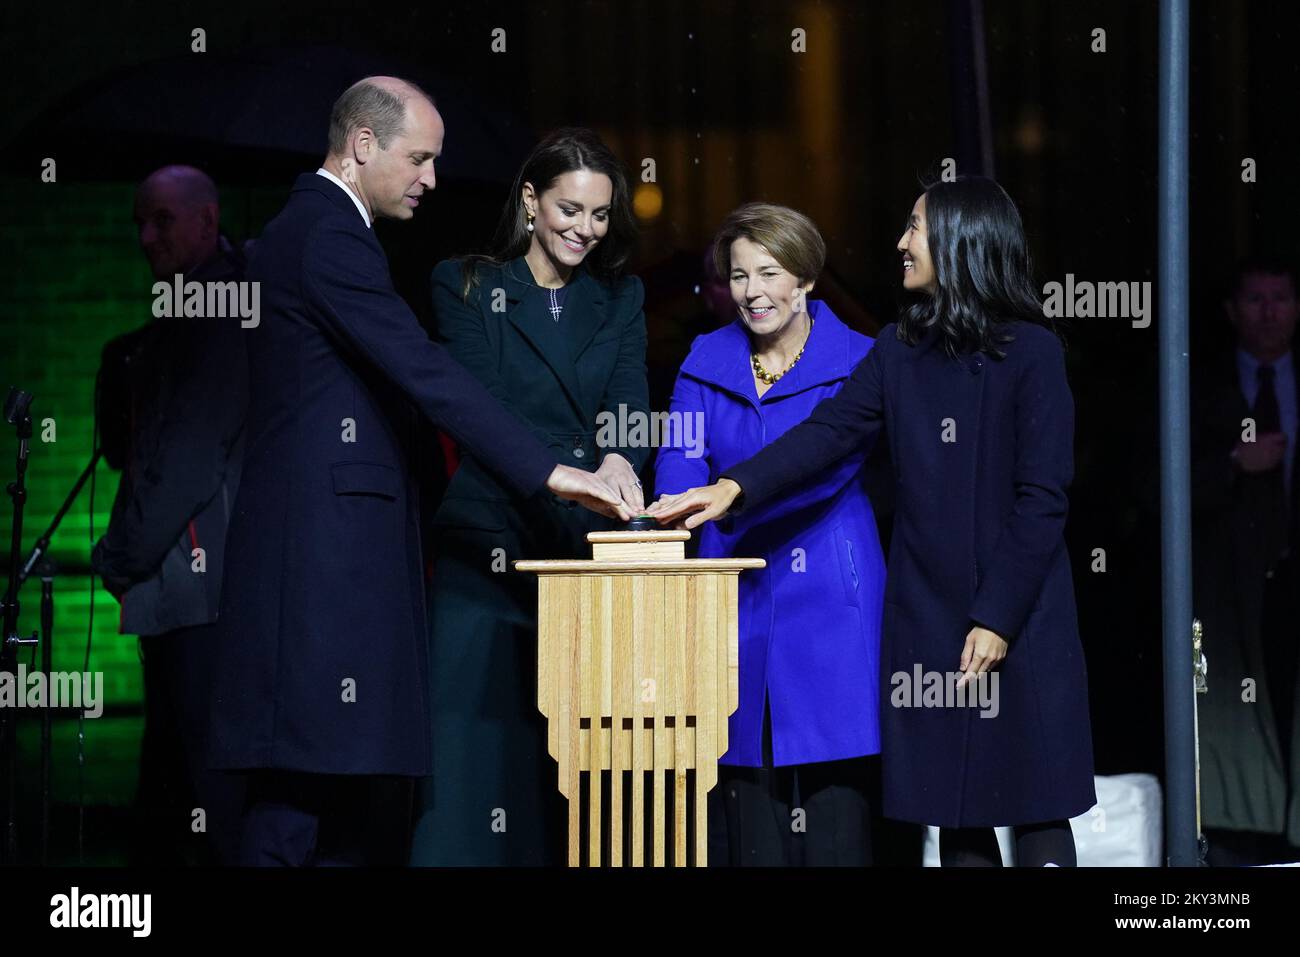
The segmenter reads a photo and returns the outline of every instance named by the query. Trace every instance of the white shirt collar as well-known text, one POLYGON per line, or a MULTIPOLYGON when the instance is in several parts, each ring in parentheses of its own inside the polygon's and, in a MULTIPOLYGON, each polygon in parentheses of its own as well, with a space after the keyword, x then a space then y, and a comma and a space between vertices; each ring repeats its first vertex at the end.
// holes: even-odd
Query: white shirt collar
POLYGON ((370 217, 364 205, 348 185, 343 181, 323 167, 317 170, 317 174, 326 178, 344 190, 354 203, 368 227, 372 226, 370 217))

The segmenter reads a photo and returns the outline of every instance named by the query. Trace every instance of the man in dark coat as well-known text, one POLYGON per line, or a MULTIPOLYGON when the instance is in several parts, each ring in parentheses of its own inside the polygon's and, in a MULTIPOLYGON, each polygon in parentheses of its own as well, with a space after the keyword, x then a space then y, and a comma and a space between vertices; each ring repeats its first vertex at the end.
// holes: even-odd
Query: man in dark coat
POLYGON ((250 266, 249 278, 261 283, 262 321, 248 333, 251 383, 248 452, 232 528, 222 609, 224 643, 214 715, 214 764, 252 772, 241 859, 248 864, 404 862, 409 834, 411 780, 430 771, 427 645, 416 476, 410 467, 417 412, 444 430, 513 492, 525 497, 542 489, 628 519, 618 495, 594 475, 565 466, 425 333, 391 284, 386 257, 371 228, 374 217, 410 219, 425 190, 435 187, 433 163, 442 148, 443 123, 428 94, 397 78, 373 77, 355 84, 334 104, 329 153, 321 170, 298 177, 286 207, 266 228, 250 266))
POLYGON ((1300 678, 1300 557, 1297 540, 1296 432, 1300 393, 1291 349, 1299 310, 1295 271, 1284 263, 1261 259, 1242 263, 1224 307, 1235 332, 1236 347, 1223 355, 1195 381, 1193 465, 1195 610, 1204 627, 1204 646, 1208 664, 1207 692, 1200 701, 1201 789, 1210 863, 1236 865, 1300 860, 1300 748, 1295 704, 1300 678))
MULTIPOLYGON (((206 768, 209 703, 226 532, 239 481, 247 397, 247 361, 239 318, 163 316, 109 342, 103 351, 97 399, 107 462, 122 472, 107 531, 93 549, 92 564, 110 592, 122 602, 121 632, 139 635, 144 672, 145 721, 132 843, 132 859, 142 863, 179 863, 188 852, 195 859, 234 863, 243 782, 206 768)), ((243 259, 220 235, 216 186, 207 175, 191 167, 169 166, 152 173, 136 191, 135 214, 140 243, 155 279, 170 284, 179 273, 185 282, 230 282, 243 278, 243 259)))

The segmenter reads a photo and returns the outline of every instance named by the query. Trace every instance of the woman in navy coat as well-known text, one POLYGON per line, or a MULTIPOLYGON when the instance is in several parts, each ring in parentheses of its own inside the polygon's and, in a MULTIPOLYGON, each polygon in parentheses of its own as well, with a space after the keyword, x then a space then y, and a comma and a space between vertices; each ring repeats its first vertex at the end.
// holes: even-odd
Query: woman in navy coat
MULTIPOLYGON (((863 486, 864 444, 790 494, 748 511, 726 527, 710 524, 700 535, 700 557, 765 557, 767 568, 741 576, 739 591, 739 707, 729 720, 729 749, 722 758, 718 785, 711 794, 710 861, 737 864, 870 864, 870 784, 878 775, 879 719, 877 688, 884 563, 872 508, 863 486)), ((670 417, 686 426, 658 454, 655 486, 661 495, 707 484, 805 419, 821 400, 836 393, 873 342, 843 325, 823 302, 807 299, 824 262, 825 246, 812 221, 795 210, 754 202, 734 211, 723 224, 713 244, 717 274, 727 278, 738 315, 733 323, 696 339, 674 386, 670 417)))
MULTIPOLYGON (((615 488, 635 515, 644 505, 637 472, 649 458, 650 448, 611 445, 599 430, 603 412, 626 422, 648 415, 643 290, 639 278, 623 275, 635 234, 628 187, 620 163, 593 132, 561 128, 545 138, 523 164, 503 212, 493 256, 441 262, 432 274, 437 335, 451 353, 566 464, 595 472, 615 488)), ((430 599, 433 772, 420 788, 412 861, 432 865, 526 865, 563 864, 567 810, 558 788, 557 765, 547 752, 545 720, 537 709, 537 578, 514 571, 515 560, 591 557, 585 534, 613 524, 544 493, 522 498, 493 477, 475 456, 463 458, 436 514, 436 572, 430 599)))
POLYGON ((810 418, 749 460, 726 470, 719 483, 656 503, 650 510, 663 523, 687 516, 688 528, 743 508, 739 515, 801 487, 885 429, 895 470, 897 502, 884 607, 881 668, 883 804, 887 817, 939 826, 944 864, 1000 864, 992 826, 1014 825, 1019 865, 1076 863, 1069 820, 1095 803, 1085 667, 1078 631, 1070 565, 1063 537, 1072 467, 1073 405, 1066 379, 1063 346, 1045 323, 1033 285, 1020 217, 1010 198, 993 180, 961 176, 955 182, 934 184, 918 199, 900 242, 904 287, 915 301, 887 328, 838 394, 819 405, 810 418))

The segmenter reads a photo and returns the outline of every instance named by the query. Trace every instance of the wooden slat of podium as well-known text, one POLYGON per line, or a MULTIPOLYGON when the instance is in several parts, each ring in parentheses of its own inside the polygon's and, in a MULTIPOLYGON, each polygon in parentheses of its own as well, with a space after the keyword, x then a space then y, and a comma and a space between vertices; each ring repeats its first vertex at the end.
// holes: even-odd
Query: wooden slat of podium
POLYGON ((632 706, 631 745, 632 759, 631 846, 633 867, 644 867, 644 787, 646 748, 644 738, 644 704, 641 692, 641 676, 645 674, 645 654, 649 631, 647 616, 648 580, 644 577, 638 576, 631 579, 633 600, 631 614, 633 625, 632 664, 628 700, 632 706))
POLYGON ((651 773, 651 860, 655 867, 667 865, 667 790, 672 786, 674 866, 707 863, 707 793, 717 782, 717 759, 727 749, 727 719, 738 704, 737 600, 739 571, 764 567, 761 559, 684 559, 686 531, 591 533, 596 560, 518 561, 515 568, 539 574, 538 707, 548 719, 547 747, 559 764, 559 787, 569 801, 568 864, 582 863, 582 822, 585 802, 588 866, 601 866, 604 849, 602 770, 610 769, 609 864, 624 865, 624 834, 629 834, 631 866, 645 866, 645 773, 651 773), (626 809, 624 774, 632 773, 630 808, 626 809), (695 809, 688 822, 688 771, 694 772, 690 797, 695 809), (587 771, 588 793, 582 801, 582 773, 587 771))
POLYGON ((700 630, 699 576, 687 576, 684 589, 679 586, 676 601, 681 623, 694 623, 685 628, 684 640, 676 643, 676 675, 678 679, 675 719, 675 805, 674 837, 676 866, 687 866, 688 810, 687 770, 701 763, 699 753, 695 748, 688 749, 689 734, 688 719, 696 723, 696 746, 700 743, 698 724, 702 704, 697 698, 694 668, 696 643, 702 643, 711 648, 717 636, 700 630))
MULTIPOLYGON (((653 629, 651 639, 653 654, 650 691, 654 705, 654 741, 652 749, 653 822, 652 834, 653 848, 653 865, 661 868, 665 863, 665 846, 666 838, 664 777, 667 765, 667 735, 665 717, 666 699, 670 692, 667 676, 664 675, 665 655, 665 640, 667 626, 653 629)), ((651 607, 659 607, 666 616, 670 613, 666 605, 666 581, 655 578, 650 597, 653 603, 651 607)))
POLYGON ((621 628, 632 633, 631 610, 631 579, 608 579, 612 608, 618 610, 619 620, 613 622, 610 636, 612 647, 610 678, 610 736, 609 749, 611 769, 610 832, 610 865, 619 868, 623 863, 623 828, 624 806, 623 773, 612 769, 630 766, 626 759, 623 729, 623 717, 628 697, 627 681, 629 676, 628 642, 612 640, 621 628))

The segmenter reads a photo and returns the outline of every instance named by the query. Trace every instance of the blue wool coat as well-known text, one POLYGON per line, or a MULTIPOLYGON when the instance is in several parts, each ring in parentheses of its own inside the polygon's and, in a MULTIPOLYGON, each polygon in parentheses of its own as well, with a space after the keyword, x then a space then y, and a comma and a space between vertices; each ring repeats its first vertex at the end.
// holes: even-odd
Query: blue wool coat
MULTIPOLYGON (((880 746, 877 673, 885 570, 874 515, 862 483, 866 445, 805 481, 790 494, 749 511, 734 521, 707 525, 700 533, 700 557, 762 557, 768 567, 741 574, 739 589, 739 709, 731 716, 725 765, 762 766, 761 735, 765 694, 770 698, 773 758, 776 766, 835 760, 878 753, 880 746)), ((672 494, 714 482, 722 471, 744 460, 803 420, 820 401, 834 394, 873 344, 871 339, 847 329, 820 300, 808 304, 814 323, 801 360, 761 397, 757 396, 750 365, 751 346, 740 320, 696 340, 678 375, 670 412, 702 417, 702 442, 693 450, 677 438, 660 448, 656 476, 657 494, 672 494)))
POLYGON ((947 827, 1013 825, 1077 816, 1095 803, 1086 673, 1078 631, 1070 562, 1063 538, 1073 461, 1073 408, 1060 340, 1042 326, 1016 321, 1001 361, 982 354, 947 357, 933 328, 915 347, 898 340, 894 324, 883 329, 874 347, 836 396, 821 404, 805 422, 746 462, 723 471, 743 488, 742 514, 810 481, 872 441, 883 424, 889 443, 898 492, 884 608, 881 670, 883 810, 888 817, 947 827), (928 705, 914 695, 894 696, 906 686, 895 676, 956 672, 967 633, 976 622, 1009 640, 1009 651, 998 670, 997 707, 928 705))

